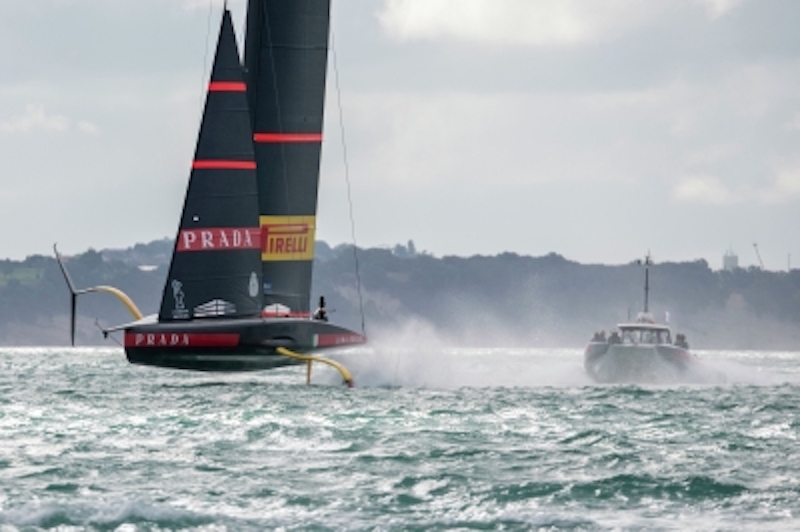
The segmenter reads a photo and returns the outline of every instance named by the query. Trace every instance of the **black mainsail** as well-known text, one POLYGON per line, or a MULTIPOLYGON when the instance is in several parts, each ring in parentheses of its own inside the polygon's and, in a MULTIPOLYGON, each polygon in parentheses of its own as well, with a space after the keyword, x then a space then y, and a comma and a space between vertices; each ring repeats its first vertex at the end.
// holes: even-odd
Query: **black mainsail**
POLYGON ((217 48, 178 234, 158 318, 160 322, 217 317, 235 318, 260 315, 262 307, 260 250, 261 244, 258 215, 258 195, 255 162, 245 84, 230 14, 226 8, 223 15, 217 48))
POLYGON ((260 224, 262 235, 262 270, 265 305, 279 304, 288 307, 293 315, 308 315, 316 224, 317 196, 323 124, 323 114, 329 34, 330 0, 249 0, 245 48, 245 63, 256 153, 259 194, 260 224))

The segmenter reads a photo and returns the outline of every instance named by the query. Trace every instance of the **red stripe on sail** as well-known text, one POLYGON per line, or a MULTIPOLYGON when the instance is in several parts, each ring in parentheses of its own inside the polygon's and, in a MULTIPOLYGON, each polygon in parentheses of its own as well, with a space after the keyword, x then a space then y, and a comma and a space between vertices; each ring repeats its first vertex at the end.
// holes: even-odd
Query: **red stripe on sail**
POLYGON ((322 142, 322 133, 261 133, 255 133, 254 138, 255 142, 264 143, 294 143, 317 142, 322 142))
POLYGON ((255 161, 218 160, 195 160, 192 165, 192 169, 220 169, 225 170, 229 169, 234 170, 256 170, 256 165, 255 161))
POLYGON ((209 92, 246 92, 246 84, 243 82, 233 82, 217 81, 215 82, 211 81, 208 88, 209 92))
POLYGON ((176 252, 201 251, 223 251, 241 249, 261 249, 261 233, 260 228, 208 228, 184 229, 179 232, 176 252))
POLYGON ((202 333, 168 332, 161 333, 155 332, 136 332, 126 331, 124 338, 124 347, 149 347, 160 348, 203 347, 236 347, 239 343, 240 335, 236 333, 202 333))

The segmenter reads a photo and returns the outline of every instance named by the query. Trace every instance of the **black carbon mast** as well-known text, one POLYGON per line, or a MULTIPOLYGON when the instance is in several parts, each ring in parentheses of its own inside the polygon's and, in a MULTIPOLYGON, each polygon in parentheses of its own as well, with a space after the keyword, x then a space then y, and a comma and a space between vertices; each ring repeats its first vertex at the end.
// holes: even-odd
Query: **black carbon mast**
POLYGON ((264 301, 266 305, 280 304, 290 308, 292 315, 307 315, 309 311, 314 246, 329 32, 330 0, 249 0, 245 48, 245 67, 254 136, 258 178, 260 224, 262 235, 262 266, 264 301))
POLYGON ((229 10, 225 8, 204 111, 172 261, 163 294, 158 320, 162 322, 218 317, 234 318, 258 315, 262 309, 260 241, 256 172, 246 88, 229 10))

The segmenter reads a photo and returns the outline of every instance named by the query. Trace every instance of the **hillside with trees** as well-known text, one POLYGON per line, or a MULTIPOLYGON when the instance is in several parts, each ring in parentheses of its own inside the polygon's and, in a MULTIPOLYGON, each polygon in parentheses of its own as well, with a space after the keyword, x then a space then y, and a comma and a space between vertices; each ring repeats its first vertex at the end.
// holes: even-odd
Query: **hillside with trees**
MULTIPOLYGON (((536 258, 507 252, 496 256, 439 257, 417 252, 412 242, 390 248, 359 249, 356 255, 352 246, 334 247, 318 241, 313 282, 313 298, 325 294, 332 321, 360 330, 363 316, 368 336, 389 342, 397 335, 431 334, 442 343, 455 346, 582 347, 594 332, 634 317, 642 309, 644 270, 635 260, 623 265, 578 264, 554 253, 536 258)), ((692 347, 704 349, 800 349, 800 270, 773 272, 755 268, 713 271, 704 260, 691 262, 655 264, 651 269, 650 309, 660 322, 668 317, 673 328, 688 335, 692 347)), ((68 343, 69 294, 54 257, 35 255, 23 261, 0 260, 0 345, 64 345, 68 343)), ((67 265, 78 288, 103 284, 115 286, 129 294, 145 314, 157 312, 173 243, 165 239, 120 250, 89 251, 69 258, 67 265)), ((128 322, 132 317, 116 299, 106 294, 94 294, 78 299, 78 344, 96 345, 104 342, 94 320, 105 326, 128 322)))

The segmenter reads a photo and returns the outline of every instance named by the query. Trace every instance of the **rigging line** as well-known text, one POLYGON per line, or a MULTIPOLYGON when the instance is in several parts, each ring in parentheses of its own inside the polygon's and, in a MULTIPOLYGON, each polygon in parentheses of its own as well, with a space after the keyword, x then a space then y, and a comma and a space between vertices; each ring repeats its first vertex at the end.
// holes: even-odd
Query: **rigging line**
POLYGON ((119 347, 123 347, 124 349, 124 344, 121 342, 114 336, 109 335, 109 336, 113 342, 114 341, 119 347))
POLYGON ((359 301, 359 307, 361 318, 361 326, 362 334, 366 335, 364 311, 358 254, 356 239, 355 222, 351 189, 351 184, 349 174, 349 168, 343 114, 339 81, 339 75, 334 34, 333 30, 331 30, 331 45, 337 100, 343 154, 344 166, 351 230, 351 236, 353 244, 353 251, 359 301))
POLYGON ((115 342, 119 347, 124 347, 124 345, 114 336, 107 330, 103 328, 100 324, 98 319, 96 319, 95 322, 96 327, 103 333, 105 339, 111 338, 111 340, 115 342))

